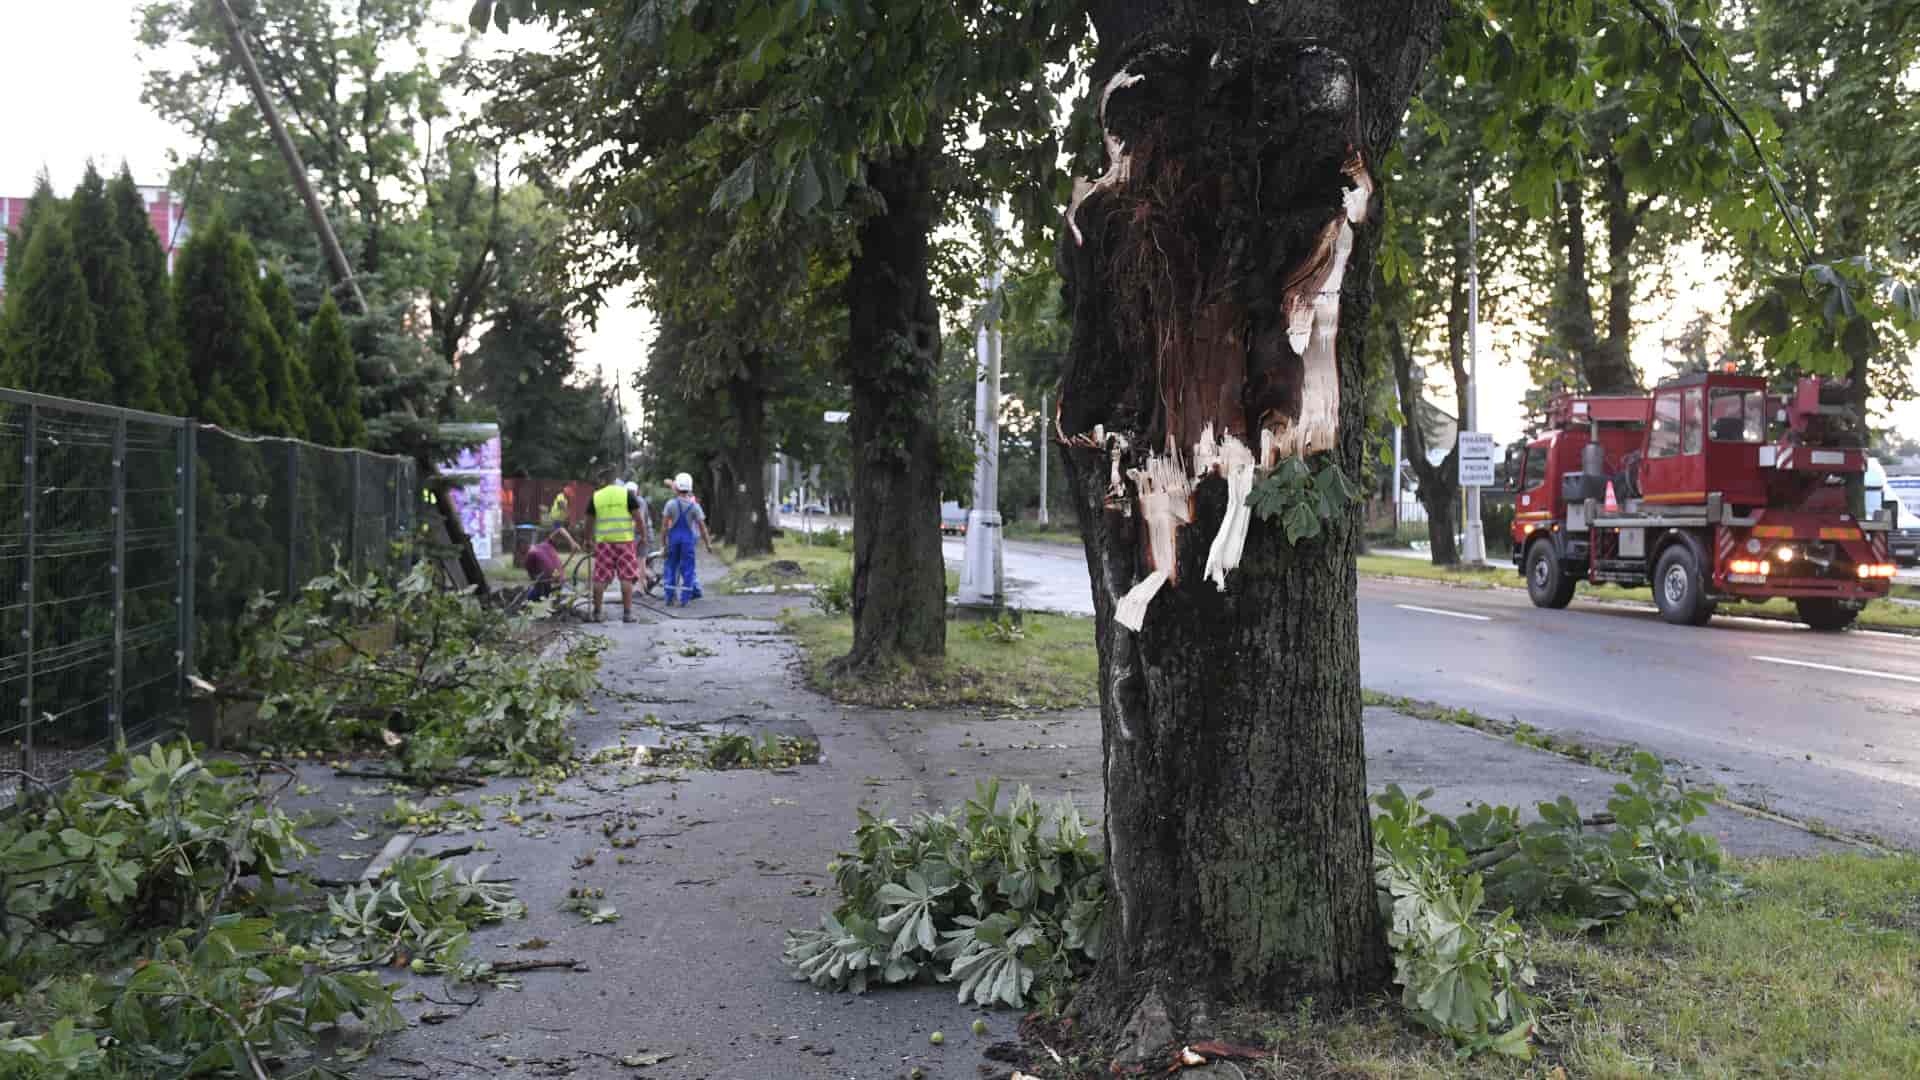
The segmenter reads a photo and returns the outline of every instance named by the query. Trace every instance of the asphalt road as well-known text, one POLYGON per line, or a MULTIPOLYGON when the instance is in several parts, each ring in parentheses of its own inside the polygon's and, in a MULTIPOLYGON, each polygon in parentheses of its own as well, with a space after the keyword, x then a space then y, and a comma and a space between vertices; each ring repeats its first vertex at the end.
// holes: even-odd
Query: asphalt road
MULTIPOLYGON (((1873 632, 1819 634, 1793 624, 1720 617, 1704 628, 1670 627, 1647 608, 1580 600, 1563 612, 1535 609, 1522 592, 1363 579, 1359 588, 1363 681, 1367 688, 1516 720, 1594 745, 1631 743, 1696 768, 1696 778, 1721 784, 1740 800, 1792 816, 1920 849, 1920 648, 1920 639, 1873 632)), ((1009 541, 1003 554, 1008 592, 1022 606, 1080 613, 1092 611, 1084 560, 1077 548, 1009 541)), ((960 541, 948 540, 945 555, 956 563, 964 554, 960 541)))

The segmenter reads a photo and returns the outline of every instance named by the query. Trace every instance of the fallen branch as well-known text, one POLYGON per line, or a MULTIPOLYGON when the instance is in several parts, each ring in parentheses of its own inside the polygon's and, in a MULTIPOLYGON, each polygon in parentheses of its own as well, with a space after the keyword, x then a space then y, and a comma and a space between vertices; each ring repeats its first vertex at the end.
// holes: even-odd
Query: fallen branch
MULTIPOLYGON (((1478 853, 1467 863, 1466 873, 1483 872, 1518 853, 1520 845, 1518 840, 1510 840, 1478 853)), ((1610 813, 1600 813, 1581 820, 1582 825, 1588 827, 1602 827, 1616 824, 1615 816, 1610 813)))
POLYGON ((580 961, 573 959, 557 959, 553 960, 534 960, 504 961, 496 963, 492 966, 493 973, 506 974, 548 969, 571 969, 580 965, 580 961))
POLYGON ((357 769, 335 769, 335 777, 370 779, 398 783, 411 787, 430 787, 444 784, 474 788, 484 787, 487 781, 466 774, 452 773, 431 773, 414 776, 383 770, 357 769))

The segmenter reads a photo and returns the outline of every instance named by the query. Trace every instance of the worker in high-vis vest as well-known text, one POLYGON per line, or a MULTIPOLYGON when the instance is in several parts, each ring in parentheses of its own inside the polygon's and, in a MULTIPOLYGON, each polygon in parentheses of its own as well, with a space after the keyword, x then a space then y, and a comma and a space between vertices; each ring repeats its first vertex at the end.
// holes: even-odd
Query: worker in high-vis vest
POLYGON ((597 623, 601 618, 602 601, 607 584, 617 579, 620 584, 624 622, 633 623, 632 600, 634 583, 640 578, 640 565, 635 541, 646 542, 647 526, 637 498, 627 487, 618 483, 613 468, 601 469, 598 479, 600 484, 593 495, 586 514, 595 541, 592 576, 592 617, 597 623))
POLYGON ((555 497, 550 506, 547 517, 547 523, 550 528, 555 528, 567 525, 570 521, 570 508, 566 492, 563 488, 555 497))

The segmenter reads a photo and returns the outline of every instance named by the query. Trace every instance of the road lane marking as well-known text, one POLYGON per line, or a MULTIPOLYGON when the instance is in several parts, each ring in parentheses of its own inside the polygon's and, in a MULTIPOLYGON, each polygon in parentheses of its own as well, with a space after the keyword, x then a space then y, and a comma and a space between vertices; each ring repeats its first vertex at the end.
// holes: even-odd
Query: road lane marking
POLYGON ((1416 612, 1476 621, 1492 621, 1492 617, 1488 616, 1406 604, 1395 604, 1395 608, 1416 612))
POLYGON ((1826 664, 1792 659, 1760 655, 1754 655, 1753 660, 1765 662, 1875 678, 1879 678, 1920 684, 1920 676, 1909 675, 1826 664))

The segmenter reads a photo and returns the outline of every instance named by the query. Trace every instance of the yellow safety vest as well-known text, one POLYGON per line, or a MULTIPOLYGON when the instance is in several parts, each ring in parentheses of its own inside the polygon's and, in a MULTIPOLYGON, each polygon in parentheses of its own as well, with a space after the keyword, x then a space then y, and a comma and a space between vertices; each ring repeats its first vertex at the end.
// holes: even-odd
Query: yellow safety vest
POLYGON ((634 520, 628 502, 630 494, 623 485, 614 484, 596 490, 592 499, 595 521, 595 538, 597 542, 608 543, 632 542, 635 538, 634 520))
POLYGON ((565 523, 569 517, 569 506, 566 493, 563 491, 556 495, 550 507, 548 520, 557 523, 565 523))

